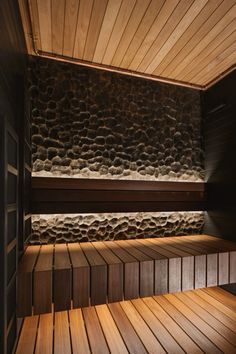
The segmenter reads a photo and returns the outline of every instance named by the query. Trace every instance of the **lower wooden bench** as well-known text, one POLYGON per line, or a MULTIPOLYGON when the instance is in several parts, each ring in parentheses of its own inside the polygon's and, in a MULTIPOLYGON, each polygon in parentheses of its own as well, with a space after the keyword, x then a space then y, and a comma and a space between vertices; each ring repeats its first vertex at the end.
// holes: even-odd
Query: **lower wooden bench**
POLYGON ((18 316, 22 317, 55 311, 67 310, 73 308, 84 307, 148 296, 156 295, 232 283, 236 282, 236 243, 205 235, 142 239, 119 241, 91 242, 35 246, 28 246, 25 253, 20 262, 18 272, 18 316))

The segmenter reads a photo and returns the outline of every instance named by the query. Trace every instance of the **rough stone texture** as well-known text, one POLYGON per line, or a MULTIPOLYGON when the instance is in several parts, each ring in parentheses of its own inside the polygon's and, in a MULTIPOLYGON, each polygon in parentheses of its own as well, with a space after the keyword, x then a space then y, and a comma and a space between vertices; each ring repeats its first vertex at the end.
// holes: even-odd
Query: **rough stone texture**
POLYGON ((201 233, 203 226, 204 219, 203 212, 165 212, 161 213, 115 213, 68 215, 36 215, 32 216, 32 235, 29 241, 32 244, 56 243, 65 242, 107 240, 112 240, 138 238, 157 237, 180 235, 187 235, 201 233))
POLYGON ((33 175, 44 176, 61 176, 91 178, 137 179, 156 180, 203 180, 203 156, 201 134, 200 92, 192 89, 176 86, 78 66, 40 58, 32 58, 29 71, 29 89, 32 107, 32 139, 33 161, 33 175))

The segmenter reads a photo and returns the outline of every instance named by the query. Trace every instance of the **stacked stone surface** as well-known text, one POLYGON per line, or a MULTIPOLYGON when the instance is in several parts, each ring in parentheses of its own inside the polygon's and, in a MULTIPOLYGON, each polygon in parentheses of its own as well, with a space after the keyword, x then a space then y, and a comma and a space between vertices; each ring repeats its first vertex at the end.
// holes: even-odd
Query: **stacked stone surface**
POLYGON ((138 238, 159 237, 181 235, 199 234, 202 230, 204 221, 203 212, 165 212, 161 213, 115 213, 68 215, 36 215, 32 216, 32 235, 29 241, 32 244, 42 244, 64 242, 78 242, 105 240, 114 240, 138 238))
POLYGON ((201 181, 204 177, 201 129, 200 95, 198 91, 191 89, 127 76, 73 65, 40 58, 32 58, 29 73, 29 87, 32 109, 32 139, 33 161, 33 175, 44 176, 62 176, 88 178, 95 178, 165 180, 186 180, 201 181))

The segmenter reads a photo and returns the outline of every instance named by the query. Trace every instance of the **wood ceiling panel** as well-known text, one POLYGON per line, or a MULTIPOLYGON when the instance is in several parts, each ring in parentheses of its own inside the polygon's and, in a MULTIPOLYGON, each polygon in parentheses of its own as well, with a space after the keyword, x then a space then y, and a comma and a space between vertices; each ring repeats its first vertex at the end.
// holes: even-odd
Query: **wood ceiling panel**
POLYGON ((134 56, 141 45, 145 37, 157 16, 164 2, 164 0, 160 0, 159 2, 156 0, 152 0, 152 1, 141 22, 134 36, 129 45, 121 63, 120 66, 124 68, 128 68, 134 56))
POLYGON ((89 28, 90 18, 93 6, 93 0, 80 0, 79 7, 79 11, 75 39, 73 57, 76 58, 83 58, 83 55, 87 36, 88 28, 89 28))
POLYGON ((63 49, 63 44, 64 28, 65 8, 65 0, 51 0, 51 7, 52 27, 52 52, 56 54, 62 55, 63 49))
POLYGON ((168 19, 161 31, 156 38, 152 45, 139 65, 137 69, 141 72, 150 71, 146 69, 148 69, 149 65, 155 57, 156 55, 165 44, 168 43, 169 39, 170 36, 176 33, 176 28, 179 24, 186 12, 193 2, 195 0, 191 0, 187 2, 187 5, 185 0, 181 0, 176 7, 171 15, 168 19))
POLYGON ((30 11, 30 15, 32 18, 32 24, 34 35, 35 41, 33 46, 39 50, 42 50, 41 41, 40 29, 39 20, 38 9, 37 4, 37 0, 33 0, 29 3, 30 5, 29 9, 30 11))
MULTIPOLYGON (((234 39, 233 44, 230 45, 216 57, 208 64, 204 70, 204 73, 199 74, 199 80, 204 81, 212 79, 213 73, 216 70, 218 70, 217 67, 224 67, 226 63, 230 62, 231 63, 236 51, 236 42, 234 39)), ((235 32, 233 34, 235 37, 235 32)))
POLYGON ((223 16, 227 13, 230 8, 232 7, 234 0, 230 0, 228 1, 223 1, 220 5, 213 13, 197 32, 195 34, 187 44, 183 46, 177 56, 173 57, 173 59, 171 62, 161 74, 161 75, 165 76, 170 77, 173 70, 181 64, 181 63, 187 56, 201 41, 222 17, 223 16))
MULTIPOLYGON (((184 10, 179 12, 184 15, 181 20, 176 26, 169 37, 165 41, 162 46, 159 46, 160 49, 152 60, 148 59, 147 64, 150 63, 150 64, 139 68, 147 73, 151 74, 166 56, 170 50, 186 30, 206 4, 208 0, 199 0, 199 2, 194 2, 191 7, 185 7, 186 13, 184 14, 184 10)), ((178 20, 178 15, 173 13, 174 18, 178 20)), ((186 5, 184 0, 183 2, 183 6, 186 5)), ((172 27, 173 25, 173 21, 171 21, 172 27)), ((191 3, 189 1, 189 6, 191 3)))
POLYGON ((77 22, 79 10, 79 1, 75 0, 66 0, 65 17, 64 23, 65 22, 64 28, 63 53, 64 56, 73 57, 75 39, 77 22))
POLYGON ((192 60, 203 50, 209 45, 211 45, 212 41, 216 38, 217 34, 221 32, 235 17, 236 11, 236 3, 220 21, 216 24, 215 25, 195 47, 188 56, 184 58, 184 59, 172 73, 172 77, 178 79, 182 76, 187 65, 189 65, 192 60))
POLYGON ((135 55, 129 67, 130 70, 136 70, 142 61, 144 57, 152 45, 156 38, 159 33, 161 32, 172 13, 180 1, 181 0, 171 0, 164 2, 164 3, 152 26, 149 31, 147 35, 143 41, 142 44, 135 55))
MULTIPOLYGON (((48 52, 52 52, 52 42, 51 21, 51 1, 49 0, 39 0, 41 1, 37 1, 38 8, 39 26, 41 41, 42 52, 43 51, 48 52)), ((33 18, 31 18, 31 23, 33 23, 33 18)))
MULTIPOLYGON (((99 36, 100 30, 103 22, 108 0, 94 0, 92 12, 91 14, 89 27, 86 40, 85 48, 83 56, 83 59, 88 61, 92 61, 94 53, 96 46, 97 40, 99 36)), ((78 40, 80 40, 79 37, 78 40)))
POLYGON ((150 0, 137 0, 135 7, 131 15, 124 32, 122 37, 117 48, 111 64, 111 65, 116 66, 120 66, 120 65, 125 53, 129 47, 130 44, 135 34, 139 27, 141 21, 146 12, 148 7, 151 2, 150 0))
POLYGON ((102 61, 103 64, 109 65, 111 62, 117 47, 128 22, 133 9, 135 4, 136 0, 123 0, 122 3, 118 16, 111 35, 108 43, 104 57, 102 61))
POLYGON ((206 5, 198 15, 187 29, 179 39, 173 46, 169 52, 163 60, 158 65, 154 72, 154 75, 160 76, 163 72, 177 55, 181 50, 192 38, 201 28, 203 25, 209 18, 223 0, 209 0, 206 5))
POLYGON ((182 78, 186 81, 190 81, 198 76, 198 74, 204 72, 205 68, 210 62, 218 57, 227 47, 232 45, 235 42, 236 38, 235 25, 236 27, 236 18, 232 23, 225 28, 217 37, 213 43, 209 46, 200 54, 199 54, 185 70, 185 73, 182 78))
POLYGON ((27 44, 28 52, 60 60, 76 62, 83 65, 93 66, 157 80, 170 81, 178 84, 194 86, 198 88, 204 88, 228 70, 232 70, 236 63, 236 0, 27 0, 18 0, 27 44))
POLYGON ((109 40, 119 11, 121 6, 122 0, 116 0, 112 1, 109 1, 107 7, 100 33, 97 43, 96 48, 93 59, 94 62, 101 63, 103 59, 106 50, 107 44, 109 40))

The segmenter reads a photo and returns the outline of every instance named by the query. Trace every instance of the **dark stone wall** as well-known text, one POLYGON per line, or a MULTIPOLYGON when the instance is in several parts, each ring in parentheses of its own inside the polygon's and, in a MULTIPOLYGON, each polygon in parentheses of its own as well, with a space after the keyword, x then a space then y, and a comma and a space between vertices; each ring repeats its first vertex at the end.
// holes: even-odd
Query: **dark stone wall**
POLYGON ((156 237, 197 234, 202 232, 203 224, 203 212, 167 212, 159 213, 115 213, 68 215, 34 215, 32 218, 32 238, 28 241, 32 244, 63 242, 110 240, 156 237))
POLYGON ((32 58, 29 71, 30 75, 29 91, 31 96, 32 110, 33 174, 41 176, 65 176, 90 178, 140 179, 161 180, 202 180, 204 175, 201 124, 200 95, 198 91, 191 89, 127 76, 78 66, 40 58, 32 58))
POLYGON ((235 157, 236 147, 236 141, 235 137, 236 127, 236 70, 233 71, 219 82, 205 92, 204 97, 204 124, 205 146, 205 162, 208 202, 208 212, 205 213, 205 223, 204 232, 227 239, 236 240, 235 232, 236 228, 236 201, 236 161, 235 157))

